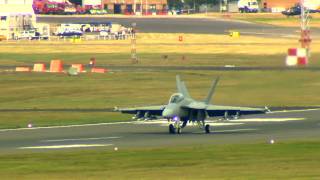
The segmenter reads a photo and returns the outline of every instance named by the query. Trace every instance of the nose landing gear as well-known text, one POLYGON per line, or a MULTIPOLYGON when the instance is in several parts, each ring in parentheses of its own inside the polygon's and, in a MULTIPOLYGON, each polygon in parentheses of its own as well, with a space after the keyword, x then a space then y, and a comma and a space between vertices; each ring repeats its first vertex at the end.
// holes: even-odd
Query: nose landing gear
MULTIPOLYGON (((180 120, 177 116, 176 118, 175 118, 171 121, 175 122, 169 125, 169 132, 170 134, 174 134, 178 133, 176 134, 181 134, 182 130, 183 127, 187 125, 183 122, 181 121, 180 120)), ((169 121, 170 123, 170 120, 169 121)))

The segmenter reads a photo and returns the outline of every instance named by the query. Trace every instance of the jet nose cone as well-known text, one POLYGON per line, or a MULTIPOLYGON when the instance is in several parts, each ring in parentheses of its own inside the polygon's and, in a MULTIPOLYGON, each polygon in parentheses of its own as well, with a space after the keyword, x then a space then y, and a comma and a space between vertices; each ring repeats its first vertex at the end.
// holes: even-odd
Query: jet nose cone
POLYGON ((163 113, 162 111, 162 116, 168 118, 173 116, 173 110, 171 109, 165 108, 167 109, 164 109, 163 113))

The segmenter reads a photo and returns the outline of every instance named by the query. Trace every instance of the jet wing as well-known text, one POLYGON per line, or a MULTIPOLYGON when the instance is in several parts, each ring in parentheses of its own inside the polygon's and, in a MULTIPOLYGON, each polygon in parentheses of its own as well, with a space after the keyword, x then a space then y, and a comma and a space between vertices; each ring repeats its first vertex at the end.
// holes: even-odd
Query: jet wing
POLYGON ((220 116, 224 116, 226 113, 226 111, 228 115, 244 115, 259 114, 263 114, 267 112, 269 110, 265 108, 258 108, 242 107, 228 106, 212 105, 208 105, 205 110, 206 110, 208 115, 212 117, 220 116))
POLYGON ((166 105, 161 105, 157 106, 148 106, 142 107, 126 108, 116 108, 115 110, 123 113, 130 114, 137 114, 138 112, 142 114, 144 114, 148 112, 151 115, 155 115, 160 116, 162 115, 162 111, 165 109, 166 105))

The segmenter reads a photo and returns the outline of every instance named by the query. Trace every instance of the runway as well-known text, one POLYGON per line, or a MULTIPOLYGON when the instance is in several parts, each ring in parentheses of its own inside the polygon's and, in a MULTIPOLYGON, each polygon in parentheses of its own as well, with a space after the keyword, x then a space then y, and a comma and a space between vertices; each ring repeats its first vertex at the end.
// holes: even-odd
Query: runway
MULTIPOLYGON (((294 37, 299 35, 299 28, 283 27, 276 26, 263 24, 259 24, 251 23, 243 21, 233 20, 214 18, 192 18, 178 17, 180 18, 164 17, 159 18, 155 17, 154 18, 146 17, 147 18, 139 17, 95 17, 83 17, 61 16, 37 16, 37 22, 58 24, 59 23, 104 23, 109 22, 121 24, 127 26, 131 26, 132 23, 136 23, 137 25, 138 32, 149 33, 185 33, 208 34, 225 34, 232 30, 238 31, 242 34, 246 35, 263 36, 286 37, 294 37)), ((313 28, 312 31, 313 36, 320 34, 320 29, 316 28, 313 28)))
POLYGON ((96 148, 108 150, 113 150, 116 146, 119 150, 124 149, 151 148, 177 146, 185 146, 211 144, 267 143, 272 139, 277 143, 286 141, 318 139, 320 135, 320 118, 319 120, 320 109, 311 109, 309 110, 292 110, 285 112, 278 112, 257 116, 244 117, 238 120, 218 122, 208 121, 213 127, 213 133, 209 134, 204 134, 202 130, 195 126, 187 126, 180 135, 176 135, 168 134, 168 124, 162 121, 150 121, 144 122, 140 121, 116 123, 92 124, 86 125, 64 126, 56 127, 15 129, 9 130, 0 130, 0 153, 18 153, 31 152, 54 151, 82 149, 92 149, 96 148))

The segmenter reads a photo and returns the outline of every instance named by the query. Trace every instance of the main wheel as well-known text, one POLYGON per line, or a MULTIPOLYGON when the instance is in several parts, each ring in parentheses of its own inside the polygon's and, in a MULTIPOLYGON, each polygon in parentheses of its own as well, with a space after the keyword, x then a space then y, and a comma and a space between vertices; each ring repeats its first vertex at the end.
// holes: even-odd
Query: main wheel
POLYGON ((209 134, 210 132, 210 125, 208 123, 205 127, 205 133, 209 134))
POLYGON ((181 128, 177 128, 177 133, 180 134, 181 134, 181 128))
POLYGON ((170 124, 169 127, 169 133, 171 134, 175 134, 176 132, 176 130, 173 124, 170 124))

